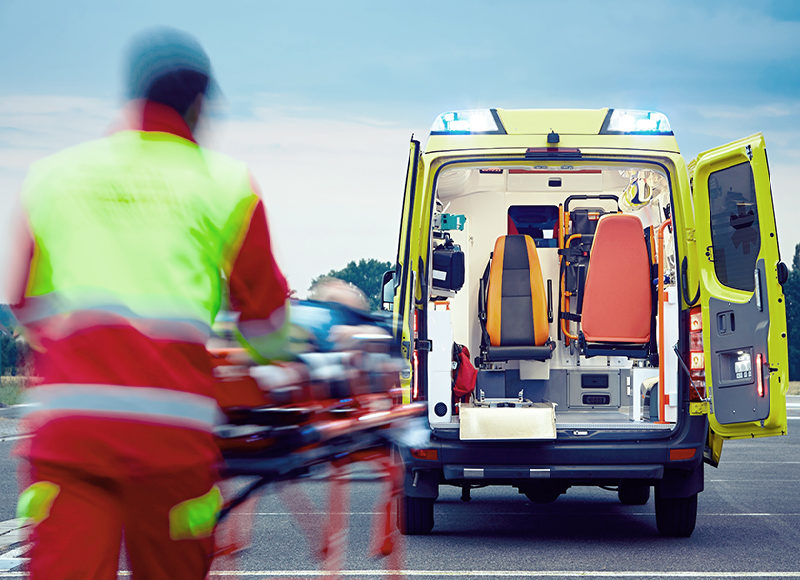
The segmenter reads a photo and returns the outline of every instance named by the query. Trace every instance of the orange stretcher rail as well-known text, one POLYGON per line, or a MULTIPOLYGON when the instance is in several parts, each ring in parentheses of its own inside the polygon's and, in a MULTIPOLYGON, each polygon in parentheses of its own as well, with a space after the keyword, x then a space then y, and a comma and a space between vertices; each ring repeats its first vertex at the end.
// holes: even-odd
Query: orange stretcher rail
POLYGON ((659 380, 658 384, 659 406, 659 418, 658 423, 665 423, 665 405, 666 407, 664 382, 665 378, 665 365, 664 330, 664 305, 665 299, 664 276, 664 229, 672 224, 672 220, 668 219, 659 226, 658 231, 658 340, 659 362, 659 380))

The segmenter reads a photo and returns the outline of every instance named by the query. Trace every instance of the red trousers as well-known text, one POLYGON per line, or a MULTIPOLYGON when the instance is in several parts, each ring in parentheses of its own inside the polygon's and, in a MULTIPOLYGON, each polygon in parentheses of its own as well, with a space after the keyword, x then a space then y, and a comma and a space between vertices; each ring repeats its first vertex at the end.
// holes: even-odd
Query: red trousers
POLYGON ((206 577, 210 567, 214 546, 212 537, 175 540, 170 538, 169 509, 182 502, 206 494, 216 481, 214 469, 203 467, 152 476, 117 478, 100 477, 70 469, 37 462, 31 465, 29 482, 48 481, 60 487, 46 518, 32 528, 31 543, 30 580, 116 580, 120 559, 120 547, 124 543, 128 565, 135 580, 200 580, 206 577))

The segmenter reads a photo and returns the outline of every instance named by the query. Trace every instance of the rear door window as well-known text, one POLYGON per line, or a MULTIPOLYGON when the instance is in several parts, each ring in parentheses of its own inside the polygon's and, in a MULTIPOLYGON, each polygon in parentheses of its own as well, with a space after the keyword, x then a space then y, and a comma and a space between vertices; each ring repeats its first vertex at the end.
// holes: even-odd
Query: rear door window
POLYGON ((714 270, 719 282, 728 287, 745 291, 753 291, 755 286, 754 272, 760 248, 760 233, 754 180, 751 163, 745 162, 710 173, 708 183, 714 270))

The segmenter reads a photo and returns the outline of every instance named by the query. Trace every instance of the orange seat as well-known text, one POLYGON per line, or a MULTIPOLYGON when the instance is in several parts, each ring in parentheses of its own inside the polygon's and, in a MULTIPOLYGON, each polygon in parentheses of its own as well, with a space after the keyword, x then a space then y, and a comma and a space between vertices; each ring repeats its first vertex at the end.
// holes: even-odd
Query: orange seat
POLYGON ((591 252, 584 290, 581 327, 585 343, 609 343, 647 346, 650 342, 652 309, 652 289, 650 263, 642 224, 639 218, 632 215, 610 214, 602 217, 598 224, 591 252))
POLYGON ((527 359, 542 360, 550 358, 552 351, 552 344, 549 338, 549 326, 547 300, 537 251, 533 239, 526 235, 508 235, 497 238, 491 261, 482 280, 479 309, 483 332, 482 349, 483 358, 489 361, 527 359))

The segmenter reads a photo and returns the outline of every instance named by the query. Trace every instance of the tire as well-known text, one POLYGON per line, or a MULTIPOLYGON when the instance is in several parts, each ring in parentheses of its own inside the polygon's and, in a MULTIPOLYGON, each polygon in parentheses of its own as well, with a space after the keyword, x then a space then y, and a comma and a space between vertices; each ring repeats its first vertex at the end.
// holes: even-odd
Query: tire
POLYGON ((620 502, 625 505, 644 505, 649 501, 650 495, 650 486, 642 483, 623 482, 619 484, 618 495, 620 502))
POLYGON ((658 529, 661 535, 669 537, 689 537, 695 528, 697 511, 697 493, 687 497, 671 498, 662 498, 656 492, 655 503, 656 521, 658 529))
POLYGON ((403 496, 399 499, 398 518, 398 528, 403 535, 422 535, 429 534, 433 528, 434 524, 434 499, 403 496))

